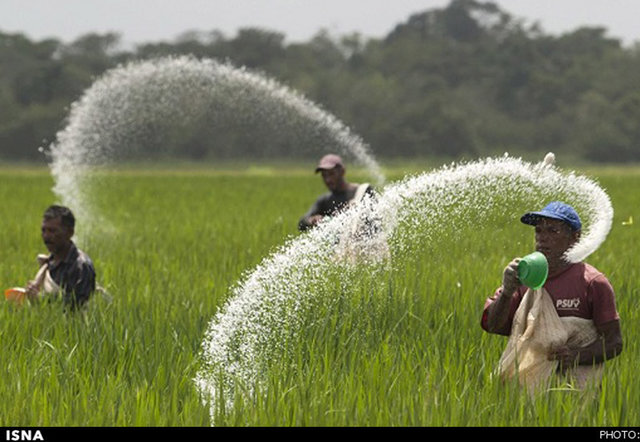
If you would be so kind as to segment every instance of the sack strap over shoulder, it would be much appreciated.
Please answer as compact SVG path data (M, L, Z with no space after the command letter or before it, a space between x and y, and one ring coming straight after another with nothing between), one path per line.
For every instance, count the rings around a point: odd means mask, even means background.
M365 194L367 190L370 185L369 183L361 183L363 184L359 184L353 199L352 202L356 203L360 202L364 197Z
M48 294L57 293L60 289L59 285L54 281L50 274L48 262L45 262L39 269L34 279L35 282L40 291Z

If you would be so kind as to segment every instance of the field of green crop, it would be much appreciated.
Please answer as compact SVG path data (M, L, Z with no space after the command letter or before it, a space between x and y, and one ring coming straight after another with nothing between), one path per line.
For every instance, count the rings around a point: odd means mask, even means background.
M93 258L100 282L111 296L95 295L86 314L64 315L58 303L18 307L2 301L0 315L0 426L637 426L640 422L640 383L637 378L640 284L637 246L640 242L640 168L590 169L585 173L599 181L611 197L616 217L607 241L587 260L607 275L616 291L625 344L623 353L607 365L601 391L585 393L561 387L532 399L515 386L502 384L491 374L507 340L482 332L479 323L484 301L500 283L501 270L512 257L532 251L534 233L500 215L495 225L477 226L462 235L446 235L431 244L417 244L395 272L356 276L352 287L337 294L329 286L317 295L338 299L306 313L297 341L287 345L288 359L276 355L264 382L252 397L237 396L231 409L216 408L213 418L192 381L201 366L200 350L208 324L230 295L230 288L286 240L298 236L296 221L324 188L317 175L266 168L230 171L201 168L171 172L160 169L130 170L105 174L93 196L104 218L88 231L77 225L82 248ZM0 168L0 200L4 209L0 265L0 285L4 288L25 284L37 271L35 255L45 251L38 231L43 210L56 200L51 190L53 181L46 169ZM399 167L388 172L389 180L399 179L404 173ZM638 224L622 225L632 215ZM295 369L285 362L295 360Z

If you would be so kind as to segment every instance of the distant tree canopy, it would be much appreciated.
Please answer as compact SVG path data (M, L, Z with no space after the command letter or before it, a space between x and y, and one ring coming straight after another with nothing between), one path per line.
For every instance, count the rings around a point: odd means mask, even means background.
M247 28L230 39L218 31L185 33L173 41L141 44L131 50L122 50L119 34L87 34L68 44L52 39L35 42L20 34L0 34L0 160L45 160L38 148L54 141L55 134L65 126L70 105L105 71L125 62L159 56L189 54L199 58L214 58L260 72L296 90L329 111L362 137L378 156L462 158L511 152L516 154L554 152L597 162L640 161L640 44L625 49L618 40L607 37L605 28L584 27L560 36L545 35L536 25L528 25L489 2L453 0L447 7L416 13L382 39L365 39L357 34L336 37L322 30L306 43L287 43L284 34L263 29ZM171 137L185 142L179 149L170 149L175 155L195 159L215 157L215 141L205 127L202 135L191 133Z

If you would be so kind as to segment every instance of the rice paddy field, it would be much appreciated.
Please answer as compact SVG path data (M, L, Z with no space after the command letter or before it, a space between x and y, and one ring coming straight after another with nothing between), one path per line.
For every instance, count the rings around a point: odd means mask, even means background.
M520 214L496 210L495 221L473 226L453 236L445 224L437 241L413 246L409 256L397 255L395 271L372 274L354 271L351 286L336 286L328 274L326 286L318 287L317 297L332 300L300 312L302 328L274 356L261 384L248 395L238 390L230 407L225 397L212 409L193 382L202 366L202 344L210 321L228 299L233 286L285 242L298 237L297 220L324 189L321 179L304 169L290 167L214 168L200 167L175 169L134 167L104 173L92 196L104 219L90 226L77 224L78 245L93 258L100 283L110 295L95 294L85 314L64 314L60 305L51 302L19 307L2 301L0 311L0 426L418 426L422 427L547 426L638 426L640 422L640 382L637 377L640 283L637 246L640 242L640 220L640 167L590 168L580 172L596 180L609 194L616 215L606 241L587 260L607 275L616 291L625 347L621 355L608 363L600 391L581 392L562 386L532 398L514 385L502 383L492 374L507 339L483 332L479 324L484 301L500 285L502 268L514 257L533 251L533 231L518 222ZM36 255L45 251L39 233L42 211L56 200L48 168L0 167L0 198L4 213L1 232L0 285L4 288L23 285L37 272ZM404 177L406 169L400 166L386 171L389 182ZM356 171L347 177L357 182L366 178Z

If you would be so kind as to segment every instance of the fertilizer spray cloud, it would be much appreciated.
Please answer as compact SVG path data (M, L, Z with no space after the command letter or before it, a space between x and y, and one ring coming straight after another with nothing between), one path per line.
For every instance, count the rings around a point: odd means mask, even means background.
M384 181L383 174L361 138L333 116L291 89L261 75L208 59L200 60L190 57L168 57L128 64L109 71L96 81L71 108L67 126L57 134L57 140L50 148L52 174L55 180L54 191L65 204L73 208L77 216L90 221L96 209L91 207L91 185L95 169L119 159L130 159L141 144L156 146L160 151L174 132L189 133L203 128L237 126L247 140L253 138L259 146L267 146L271 138L285 138L289 144L295 144L294 156L306 150L316 154L334 150L345 155L366 168L374 182L380 186ZM208 135L215 140L216 135L209 130Z
M516 223L522 212L560 198L576 207L583 219L585 227L580 241L566 253L571 262L581 261L595 251L605 239L611 227L613 211L609 198L603 189L590 179L570 173L563 173L547 162L532 164L506 156L498 158L451 166L393 183L384 188L377 201L370 200L341 214L309 233L292 240L266 259L233 288L228 302L211 321L202 345L203 367L195 380L201 392L210 401L212 420L219 408L232 406L234 396L240 390L245 394L251 394L264 378L274 360L282 361L284 340L294 342L304 312L312 311L318 302L317 288L327 283L328 275L339 278L339 285L349 286L358 272L350 272L349 251L357 250L359 263L368 266L368 274L382 266L389 268L387 257L379 255L383 244L390 250L391 268L401 268L406 262L393 262L394 256L405 256L403 250L436 242L446 226L453 226L452 231L463 231L470 226L491 224L490 214L501 213L508 207L514 210L513 218ZM379 225L375 232L357 238L355 247L350 247L349 233L364 220L378 219ZM290 366L295 366L295 361L289 361ZM342 238L338 245L335 238Z
M286 339L294 340L301 326L301 318L319 302L318 289L326 285L328 274L337 279L339 285L348 287L359 274L350 264L354 259L374 272L390 263L385 252L389 250L393 269L404 264L392 260L411 248L437 241L444 225L465 226L490 222L489 214L505 207L515 207L520 211L538 207L552 199L562 199L578 208L585 226L581 240L566 254L570 261L580 261L597 249L609 232L613 215L609 198L597 184L587 178L561 172L548 163L531 164L507 157L452 166L404 180L386 187L376 201L368 199L310 232L288 242L242 279L231 291L229 301L212 320L202 346L203 366L196 379L197 386L211 402L212 416L223 398L223 405L231 405L235 394L252 392L262 381L276 355L282 355ZM203 124L219 127L233 121L244 131L257 127L270 129L259 133L283 134L299 139L299 149L308 148L317 153L335 150L348 156L367 168L374 183L381 187L385 179L363 141L332 116L290 89L262 76L210 60L179 57L131 63L108 72L94 83L72 107L67 125L50 149L56 194L86 222L96 217L91 205L93 172L98 167L128 156L141 143L153 142L160 145L175 127L191 129ZM362 235L362 225L371 220L376 228Z

